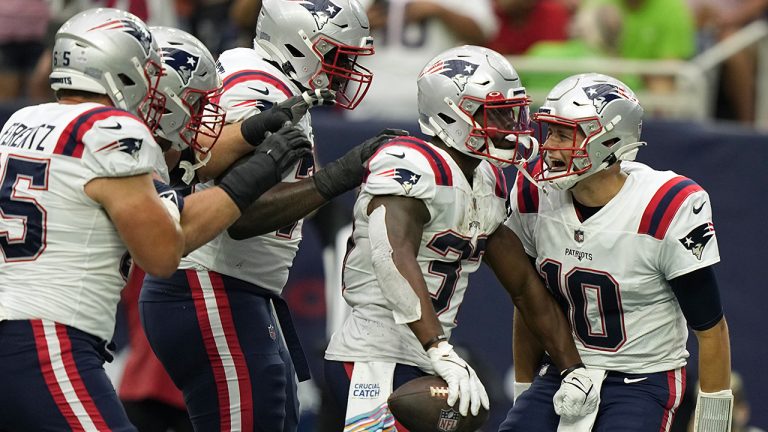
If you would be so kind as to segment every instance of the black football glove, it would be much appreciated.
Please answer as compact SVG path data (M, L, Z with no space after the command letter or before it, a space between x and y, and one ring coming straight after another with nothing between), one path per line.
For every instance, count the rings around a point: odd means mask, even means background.
M270 109L250 117L245 120L241 123L241 133L246 141L253 146L258 146L264 139L268 132L274 132L278 130L287 122L295 124L306 114L310 107L320 105L333 105L335 102L335 93L327 89L317 89L319 90L306 91L302 95L292 97L275 105Z
M396 129L385 129L375 136L353 148L342 157L330 163L314 174L313 179L318 192L325 198L329 200L360 185L365 173L365 163L376 151L380 146L396 137L410 135L407 131Z
M283 128L265 138L262 143L252 155L242 163L236 164L222 177L218 185L229 195L242 212L265 192L281 181L284 172L291 168L302 158L311 154L311 144L305 135L294 126Z

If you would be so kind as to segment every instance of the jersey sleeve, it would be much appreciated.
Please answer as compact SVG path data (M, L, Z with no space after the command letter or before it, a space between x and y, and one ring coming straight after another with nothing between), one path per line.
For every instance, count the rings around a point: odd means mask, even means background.
M374 196L392 195L416 198L424 201L429 208L429 202L435 197L436 188L441 180L437 176L432 164L443 163L443 161L430 160L430 155L426 155L406 145L395 143L387 144L378 150L369 161L367 177L362 187L364 192ZM449 168L447 164L437 169L438 175Z
M659 256L660 266L667 280L670 280L698 269L718 263L720 259L709 196L702 188L686 197L672 219L663 239Z
M222 93L217 101L227 113L227 122L233 124L260 112L270 109L273 105L283 101L295 95L295 90L276 75L265 70L262 60L255 58L255 54L249 49L240 48L226 51L219 57L219 69L228 73L223 78Z
M82 164L87 169L86 180L99 177L123 177L155 172L166 182L168 182L168 174L160 147L155 141L150 132L143 122L127 113L115 110L110 116L94 121L90 127L82 136L82 142L84 146L82 157Z
M528 255L534 257L538 256L535 242L534 229L538 208L538 189L518 171L515 182L507 200L507 220L503 223L516 234L522 243L525 250Z

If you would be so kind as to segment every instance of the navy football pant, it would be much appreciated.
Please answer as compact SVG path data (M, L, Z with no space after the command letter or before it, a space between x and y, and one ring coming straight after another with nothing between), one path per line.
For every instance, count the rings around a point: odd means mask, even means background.
M183 393L193 426L197 432L230 431L292 432L297 429L299 412L294 368L284 344L269 300L248 290L252 284L214 272L179 270L169 279L146 277L140 299L140 316L150 345L176 385Z
M670 371L647 374L628 374L610 371L602 384L600 405L593 432L666 432L670 430L675 413L681 402L685 391L685 368ZM555 413L553 406L553 398L560 385L560 377L555 367L549 367L546 374L535 379L530 389L521 395L499 428L499 432L556 432L560 418Z
M105 359L104 342L93 336L71 327L45 320L21 320L17 321L0 321L0 430L9 432L36 431L136 431L130 423L112 385L103 368Z
M342 362L338 361L324 360L324 368L325 382L331 394L334 403L338 408L337 412L346 415L346 409L350 383L354 366L354 362ZM393 382L393 389L396 389L407 382L420 377L429 375L417 367L403 364L397 364L394 371ZM344 430L345 418L343 417L339 419L335 419L334 424L338 426L335 430ZM409 432L403 426L396 422L396 427L399 432Z

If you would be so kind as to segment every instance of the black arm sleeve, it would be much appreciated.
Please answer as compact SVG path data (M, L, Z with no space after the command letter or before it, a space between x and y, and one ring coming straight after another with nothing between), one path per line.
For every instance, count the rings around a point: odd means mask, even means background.
M723 313L718 285L712 267L708 266L673 279L669 282L681 308L682 312L691 328L698 331L707 330L717 324L723 318Z

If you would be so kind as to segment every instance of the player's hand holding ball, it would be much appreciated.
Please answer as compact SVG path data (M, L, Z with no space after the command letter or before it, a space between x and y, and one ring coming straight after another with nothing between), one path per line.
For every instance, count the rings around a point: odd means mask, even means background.
M444 341L426 351L437 375L441 376L447 383L449 389L447 403L452 407L459 399L459 413L465 417L470 411L473 416L478 414L481 406L489 410L489 399L485 389L474 370L454 350L452 345Z

